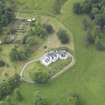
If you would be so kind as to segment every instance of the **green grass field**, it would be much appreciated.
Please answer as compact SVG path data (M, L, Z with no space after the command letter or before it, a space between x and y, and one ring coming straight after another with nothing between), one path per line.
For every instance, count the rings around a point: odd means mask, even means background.
M72 9L73 3L74 3L78 0L68 0L68 2L64 5L62 14L56 17L58 20L59 21L63 24L72 32L74 38L75 48L76 65L73 68L57 79L51 82L47 85L41 86L25 83L22 84L20 88L21 91L24 97L25 97L23 102L18 104L19 105L32 105L33 95L36 90L39 90L44 96L48 98L49 101L62 100L63 105L66 105L65 101L67 100L66 97L71 93L76 94L80 96L80 99L83 105L105 105L105 53L96 51L93 47L87 48L84 46L83 41L83 37L85 33L83 30L82 24L82 20L84 16L77 16L73 14ZM32 10L34 11L35 8L33 8L35 6L31 6L36 2L36 6L38 2L38 7L43 9L40 9L41 12L38 12L38 14L41 13L45 13L45 15L51 11L52 11L52 6L53 0L16 0L18 1L22 1L24 5L25 6L29 6L30 8L29 10L33 9ZM37 13L37 10L36 13L31 12L31 14L29 11L29 14L25 13L28 17L29 15L31 16ZM79 0L77 1L81 1L83 0Z

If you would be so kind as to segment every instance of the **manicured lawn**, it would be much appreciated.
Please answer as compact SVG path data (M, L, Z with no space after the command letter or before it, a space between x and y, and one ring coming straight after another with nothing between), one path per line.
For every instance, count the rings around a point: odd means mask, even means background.
M74 37L75 47L76 65L71 69L63 75L57 79L51 82L47 85L41 86L25 83L22 84L20 88L21 91L24 97L25 97L23 103L17 104L20 105L32 105L33 95L36 90L40 90L43 95L49 99L49 101L62 100L60 101L64 102L64 105L66 105L65 100L66 102L66 98L70 92L78 95L80 96L80 99L83 104L84 105L104 105L105 103L105 53L100 52L96 51L96 49L92 47L88 48L85 47L83 43L83 37L85 33L83 30L81 22L84 16L77 16L72 13L72 7L74 2L78 1L77 0L73 0L69 0L65 5L63 8L63 13L59 16L57 17L58 21L59 21L65 25L72 33ZM40 3L40 7L44 8L43 9L42 11L47 11L47 9L51 10L51 2L54 0L38 0L36 1ZM34 0L25 0L25 2L28 6L29 5L28 2L31 5ZM82 0L78 0L79 1L83 1Z

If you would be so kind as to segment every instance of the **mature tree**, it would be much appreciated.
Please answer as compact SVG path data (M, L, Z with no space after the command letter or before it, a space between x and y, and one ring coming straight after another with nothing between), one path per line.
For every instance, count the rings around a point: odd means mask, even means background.
M39 84L47 83L49 79L49 74L47 70L38 69L37 71L36 69L34 73L31 73L31 76L34 81Z
M83 21L83 27L86 32L91 32L92 30L92 22L89 18L85 18Z
M105 51L105 46L101 41L97 41L96 44L96 49L100 51Z
M37 48L39 46L39 42L38 39L34 38L34 36L26 36L25 38L24 36L23 42L25 45L25 47L30 49Z
M87 31L85 38L85 44L88 45L86 46L91 45L95 43L95 37L93 36L91 31Z
M98 14L100 15L96 15L96 24L100 26L101 29L103 29L105 25L105 14Z
M82 11L81 14L86 14L91 21L91 25L90 26L90 21L83 21L84 28L86 32L87 33L85 42L88 42L88 44L90 43L94 43L94 45L95 45L97 49L102 50L104 50L105 48L105 41L100 39L104 39L105 31L105 0L84 0L83 2L78 4L80 7L81 5L80 11ZM74 8L76 4L77 6L77 2L75 5L74 3ZM77 15L78 13L77 11L77 13L75 12ZM99 39L98 41L96 40Z
M73 9L74 13L79 14L83 13L82 12L82 10L81 3L75 3L73 7Z
M10 53L10 57L12 61L22 61L26 60L28 55L27 56L27 52L26 52L15 47L15 48L12 49Z
M83 12L79 12L79 13L83 13L88 15L91 19L96 21L96 24L100 26L102 29L105 25L105 1L103 0L86 0L82 3L75 3L74 6L74 11L77 15L79 10L80 11L81 11ZM75 12L76 10L77 12Z
M34 100L34 105L48 105L48 103L45 97L41 96L39 92L36 94L35 93Z
M0 99L1 99L8 95L11 91L11 90L8 83L6 82L4 82L0 84Z
M46 30L46 31L48 34L52 34L54 31L53 26L50 24L45 24L44 26Z
M86 2L85 4L85 1L82 5L82 12L88 14L90 14L92 8L91 7L90 2Z
M35 36L35 35L40 37L43 38L47 35L47 34L41 22L40 23L40 18L38 19L37 20L32 22L31 26L31 30L29 31L29 35Z
M21 93L18 88L15 90L15 96L17 101L23 101L23 97Z
M65 44L69 43L70 39L68 33L64 30L60 29L62 30L58 30L60 31L57 33L59 40L60 38L61 43Z
M0 86L0 100L9 95L15 88L19 86L20 82L20 76L16 74L14 76L10 78L6 81L1 83Z
M17 88L20 84L21 83L20 76L18 74L14 74L14 76L10 77L8 80L9 86L10 84L11 89Z
M91 16L92 14L91 18L93 15L93 20L95 18L95 14L96 16L99 12L99 9L95 7L93 7L91 11Z
M1 58L0 60L0 67L2 67L6 65L6 64Z
M3 27L7 25L12 21L15 19L14 9L16 8L11 8L13 4L10 4L12 3L8 0L0 0L0 29L1 31Z

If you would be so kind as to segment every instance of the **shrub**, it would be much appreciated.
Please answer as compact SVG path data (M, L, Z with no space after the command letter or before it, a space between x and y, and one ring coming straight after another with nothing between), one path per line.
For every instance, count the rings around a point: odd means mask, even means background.
M79 96L75 95L70 95L68 99L68 101L69 105L81 105L80 99Z
M57 32L58 37L61 42L61 43L65 44L69 43L70 40L68 35L66 31L64 30L59 30L59 32Z
M5 101L0 101L0 105L7 105Z

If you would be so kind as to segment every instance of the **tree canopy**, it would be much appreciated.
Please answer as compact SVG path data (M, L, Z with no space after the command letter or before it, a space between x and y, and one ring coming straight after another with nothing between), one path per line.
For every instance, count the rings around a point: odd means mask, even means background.
M100 26L101 29L103 29L105 25L105 0L85 0L84 2L80 3L78 2L74 4L74 12L77 14L86 14L93 20L94 20L97 25Z
M49 74L46 70L38 69L37 71L36 69L34 73L31 73L31 75L32 79L36 82L34 83L42 84L47 83L49 79Z
M68 44L70 40L68 33L64 30L60 29L57 33L58 37L61 42L61 43L66 44Z
M85 14L88 16L84 18L88 18L84 20L86 21L83 21L84 30L86 31L86 36L85 41L86 45L94 44L96 47L96 49L103 51L105 50L105 0L84 0L83 2L79 2L75 3L73 9L76 14Z
M15 19L15 10L14 12L15 8L13 6L13 0L0 0L0 32L4 26L6 26Z

